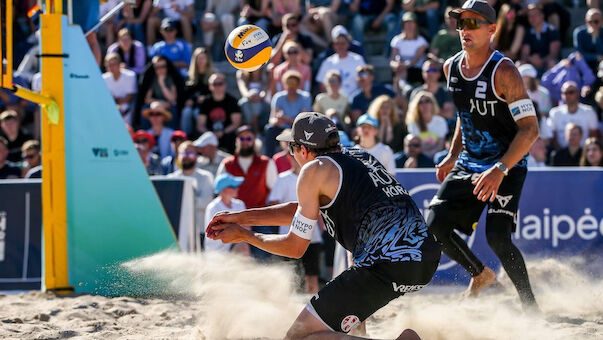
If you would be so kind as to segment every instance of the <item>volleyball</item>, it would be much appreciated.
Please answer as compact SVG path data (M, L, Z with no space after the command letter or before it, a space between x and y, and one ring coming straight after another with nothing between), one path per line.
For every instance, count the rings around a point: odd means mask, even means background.
M225 53L228 60L235 68L246 71L253 71L258 69L270 60L272 48L268 34L260 28L254 25L243 25L234 29L229 35L225 44Z

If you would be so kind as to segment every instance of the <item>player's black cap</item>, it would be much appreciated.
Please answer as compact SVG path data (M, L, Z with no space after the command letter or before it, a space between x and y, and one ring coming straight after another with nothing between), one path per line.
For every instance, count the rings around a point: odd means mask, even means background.
M276 139L279 141L292 142L315 149L325 149L329 147L326 143L329 135L333 133L338 136L337 127L333 121L323 114L316 112L301 112L295 119L290 132L289 131L281 133Z
M496 13L493 7L489 5L486 1L476 0L469 0L464 3L462 7L449 11L448 14L451 18L459 19L463 11L470 11L478 14L482 16L490 23L496 23Z

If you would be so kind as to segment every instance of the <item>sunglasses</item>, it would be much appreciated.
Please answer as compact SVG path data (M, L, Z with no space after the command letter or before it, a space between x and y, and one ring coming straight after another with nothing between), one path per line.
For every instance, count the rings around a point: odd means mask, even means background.
M489 24L489 22L484 20L482 20L475 18L462 18L457 20L457 30L460 31L464 29L471 30L479 29L481 26L481 24Z
M370 72L366 71L362 71L358 73L358 76L361 77L365 77L370 75Z
M158 112L150 112L149 115L149 117L154 117L163 116L163 114Z
M429 68L423 72L430 73L439 73L439 69L435 68Z
M38 155L29 154L31 155L23 155L22 157L26 159L32 159L36 157Z
M181 156L186 157L188 157L193 158L197 156L197 153L195 152L183 152L182 151Z
M287 51L287 54L297 54L300 52L296 49L291 49Z
M407 145L409 146L407 147L419 148L421 145L417 143L412 143Z
M433 102L429 99L423 99L418 102L420 104L424 104L431 103Z
M299 85L300 82L296 79L291 79L291 78L287 80L286 79L286 84L289 85L295 86Z
M289 22L291 23L287 23L286 26L286 27L291 28L289 27L294 27L298 26L298 23L296 22Z
M327 80L329 81L327 82L332 83L338 83L340 82L338 78L331 78Z
M149 140L147 139L138 139L134 141L137 144L144 144L149 143Z
M575 94L579 91L575 90L567 90L563 92L561 93L563 94Z
M157 64L153 66L155 70L156 69L163 69L167 67L167 65L165 64Z
M252 142L254 139L254 137L238 137L238 139L242 142Z
M601 22L599 20L591 20L586 22L589 24L597 25Z
M300 147L301 145L297 143L289 143L288 146L289 150L289 154L292 156L293 156L295 151L294 148L296 147Z
M221 86L225 85L225 82L216 82L212 83L212 86Z
M349 43L346 41L337 41L332 43L335 45L345 45Z
M175 143L185 142L184 141L186 140L183 138L176 137L178 138L172 138L171 141Z
M170 27L163 28L163 31L166 32L174 32L175 30L175 29L171 27Z

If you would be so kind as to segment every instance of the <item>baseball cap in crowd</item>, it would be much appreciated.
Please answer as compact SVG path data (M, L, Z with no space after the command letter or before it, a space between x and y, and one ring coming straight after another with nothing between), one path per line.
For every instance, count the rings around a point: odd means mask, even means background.
M170 18L164 18L161 23L161 29L164 29L169 28L176 29L177 27L177 22L174 20Z
M179 139L186 140L187 138L187 134L183 131L179 130L175 130L172 135L170 140L172 141L175 139Z
M247 131L250 132L255 135L255 132L251 126L247 125L241 125L236 131L236 136L238 136L242 133Z
M291 131L285 131L275 138L279 141L290 142L294 142L300 145L315 149L325 149L329 147L326 143L330 133L337 132L337 128L334 122L322 113L314 112L301 112L295 119Z
M6 119L12 118L17 119L18 117L18 115L16 111L12 110L7 110L3 112L2 113L0 116L0 121L4 121Z
M533 78L536 78L537 76L537 71L535 67L533 65L529 64L523 64L519 66L518 69L519 72L522 77L525 76Z
M417 21L417 17L415 13L413 12L405 12L403 16L402 17L402 22L413 21Z
M214 193L219 194L223 190L228 187L236 188L240 186L244 181L244 177L236 177L228 173L224 173L216 177L214 183Z
M152 149L155 145L155 140L154 136L147 132L143 130L137 130L132 137L133 141L136 143L139 141L143 140L147 140L149 144L149 149Z
M192 143L196 147L204 147L209 145L218 146L218 140L216 136L213 132L209 131L204 133Z
M367 124L377 128L379 127L379 124L377 119L367 114L362 114L358 119L356 125L359 126L363 124Z
M331 32L331 36L333 41L340 36L344 36L346 39L351 40L351 39L350 35L348 31L344 26L340 25L336 25L336 26L332 28Z
M448 14L451 18L459 19L462 13L466 11L470 11L480 15L484 17L489 23L496 23L496 13L493 7L489 5L486 1L476 0L469 0L464 3L462 7L449 11Z

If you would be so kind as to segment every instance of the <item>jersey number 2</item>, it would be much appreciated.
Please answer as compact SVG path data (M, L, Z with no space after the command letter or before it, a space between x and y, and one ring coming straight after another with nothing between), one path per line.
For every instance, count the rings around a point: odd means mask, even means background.
M485 99L486 98L486 94L487 84L485 81L478 81L475 93L475 98Z

